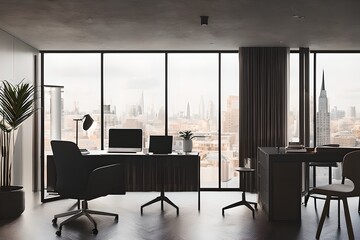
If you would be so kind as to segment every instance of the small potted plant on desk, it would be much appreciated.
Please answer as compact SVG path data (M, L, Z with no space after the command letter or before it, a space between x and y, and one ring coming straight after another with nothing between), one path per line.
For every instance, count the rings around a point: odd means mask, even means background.
M34 101L35 89L31 84L22 82L14 85L8 81L4 80L0 86L0 149L1 147L0 156L0 163L1 167L0 178L0 219L11 218L16 217L21 215L25 208L25 194L21 186L15 186L11 185L12 177L14 150L16 140L17 130L23 122L33 114L35 110L33 105Z
M195 137L191 131L180 131L179 134L179 138L180 136L183 140L183 152L188 153L188 152L192 152L193 142L192 144L192 139Z

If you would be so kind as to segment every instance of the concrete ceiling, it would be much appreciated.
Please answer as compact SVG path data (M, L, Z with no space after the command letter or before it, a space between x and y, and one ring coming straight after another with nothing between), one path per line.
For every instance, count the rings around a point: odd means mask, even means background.
M360 1L356 0L0 0L0 28L40 50L235 50L242 46L287 46L292 48L305 47L315 50L360 50ZM205 27L200 25L200 15L209 15L209 25Z

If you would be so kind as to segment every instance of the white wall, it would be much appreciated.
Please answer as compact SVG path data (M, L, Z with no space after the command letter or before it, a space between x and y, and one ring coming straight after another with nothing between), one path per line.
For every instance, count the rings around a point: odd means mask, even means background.
M39 54L38 50L0 29L0 80L6 80L17 83L24 79L24 81L32 83L39 86L39 82L35 77L35 56ZM34 151L35 141L39 141L34 133L34 121L35 117L31 117L20 127L15 147L15 152L13 170L13 178L12 185L23 185L26 191L37 190L39 186L35 186L35 182L38 185L33 179L33 162L39 162L39 157L34 155Z

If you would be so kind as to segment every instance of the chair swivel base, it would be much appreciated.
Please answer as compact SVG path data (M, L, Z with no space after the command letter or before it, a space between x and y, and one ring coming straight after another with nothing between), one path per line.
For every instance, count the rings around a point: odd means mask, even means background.
M253 202L250 202L246 201L245 194L245 192L243 192L242 195L242 200L229 205L223 208L222 209L222 215L224 216L225 213L223 212L227 209L228 209L239 206L243 205L250 209L252 212L253 217L255 217L255 211L256 209L257 211L257 203ZM249 204L254 204L255 210L254 210L254 208Z
M177 212L177 215L179 215L179 210L178 206L177 206L168 198L163 194L161 194L161 195L150 201L146 203L141 206L141 216L143 213L143 208L157 202L161 201L161 210L164 211L164 205L163 203L164 201L167 202L167 203L175 208Z
M111 216L115 217L115 222L118 222L118 214L91 210L88 209L88 204L86 200L81 201L81 209L76 210L68 212L55 215L53 220L52 221L52 222L55 226L57 223L57 219L61 217L72 216L60 223L60 224L59 228L55 235L61 236L61 232L63 225L67 224L67 223L76 219L84 215L93 223L94 227L92 231L93 234L97 234L98 232L97 228L97 224L90 214L99 215Z

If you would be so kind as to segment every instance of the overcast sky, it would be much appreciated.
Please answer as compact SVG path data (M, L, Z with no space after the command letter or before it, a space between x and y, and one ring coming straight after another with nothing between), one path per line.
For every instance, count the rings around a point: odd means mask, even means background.
M318 103L318 99L320 92L322 80L322 73L324 70L325 87L329 102L329 111L335 106L339 109L347 111L350 106L355 106L358 112L360 112L360 54L341 54L337 53L335 54L317 54L316 89L315 95ZM293 110L298 108L298 91L299 67L298 54L291 54L290 69L290 108ZM313 96L313 53L310 56L310 95Z
M144 94L145 109L153 108L157 111L164 106L165 92L165 61L164 54L135 54L104 54L104 81L105 103L117 106L118 114L126 111L129 106L140 103L141 94ZM218 54L169 54L168 63L169 113L174 114L180 111L186 111L187 102L190 103L192 111L197 113L200 102L203 101L206 107L210 101L217 107L218 85ZM100 54L45 54L45 85L65 85L63 94L65 109L73 109L76 101L82 111L90 112L97 107L100 107ZM238 54L223 54L222 63L222 93L224 98L230 95L238 95ZM223 99L223 107L226 107L226 99Z

